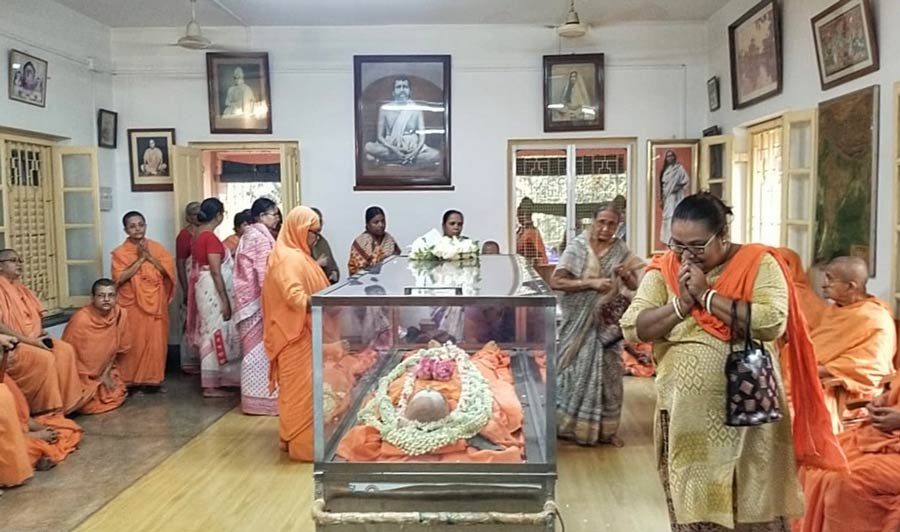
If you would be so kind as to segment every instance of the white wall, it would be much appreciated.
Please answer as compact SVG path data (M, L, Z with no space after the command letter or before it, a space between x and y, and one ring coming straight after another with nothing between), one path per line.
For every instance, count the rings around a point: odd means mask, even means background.
M878 214L876 266L876 276L869 286L871 292L887 300L891 298L891 272L893 256L898 251L893 249L892 220L894 183L892 165L894 138L893 121L897 111L892 101L893 85L900 77L900 57L895 52L900 49L900 34L894 30L900 23L900 10L895 0L873 0L881 60L881 70L825 91L821 90L810 21L812 17L834 3L834 0L783 1L782 22L784 84L782 94L750 107L736 111L732 110L729 62L728 27L759 0L732 0L714 15L707 23L709 50L709 76L720 76L722 108L710 115L709 121L722 126L723 131L787 110L813 108L820 102L875 84L880 85L881 102L878 168Z
M637 178L642 193L629 204L645 210L646 139L697 136L705 124L706 31L700 22L602 27L581 39L560 44L553 31L537 27L467 26L296 28L203 28L215 42L269 51L272 74L273 135L267 136L210 135L209 131L204 54L162 45L176 40L181 29L116 29L112 30L115 108L120 114L120 132L128 128L175 127L178 145L189 141L259 139L300 140L303 203L322 208L326 221L326 232L344 272L350 241L363 229L363 209L376 203L387 210L389 229L404 245L439 222L444 210L454 207L466 213L466 233L477 239L497 239L507 250L507 140L591 135L542 133L542 55L573 52L605 52L607 65L606 130L593 135L639 137ZM354 193L353 54L422 54L441 53L452 54L452 161L454 192ZM121 148L116 152L117 210L137 209L147 213L155 237L174 234L171 193L130 193L127 152L120 134ZM640 225L637 234L644 235L647 227Z
M110 30L103 25L49 0L2 0L0 20L0 54L2 66L0 77L0 126L8 127L65 137L70 145L96 145L96 109L112 107L111 53ZM8 73L7 61L9 49L17 49L48 61L48 73L46 107L42 108L7 99ZM113 150L100 149L98 161L102 186L114 186L117 180ZM105 247L120 236L111 220L116 217L114 212L102 216ZM108 256L104 256L104 270L108 271Z

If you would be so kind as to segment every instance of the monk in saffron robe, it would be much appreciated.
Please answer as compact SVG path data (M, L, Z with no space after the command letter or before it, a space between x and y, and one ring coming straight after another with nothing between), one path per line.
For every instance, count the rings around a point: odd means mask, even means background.
M801 310L806 318L807 323L810 329L816 328L820 324L822 316L828 307L828 303L816 293L810 281L809 275L803 268L802 261L799 255L789 248L778 248L777 251L787 265L791 275L791 280L796 291Z
M125 385L116 366L116 357L130 349L130 336L127 329L127 312L116 304L117 299L115 282L109 279L99 279L92 287L92 302L75 313L67 324L63 338L74 346L78 354L78 370L83 382L91 397L78 411L83 414L98 414L110 411L124 404L127 393Z
M896 377L892 383L890 391L875 398L868 407L872 418L838 436L839 441L847 457L850 469L850 473L817 469L802 470L801 476L806 502L805 518L794 523L793 532L895 532L900 530L900 377Z
M168 348L169 321L168 306L173 299L176 280L174 260L162 245L146 237L146 224L144 216L140 212L132 211L125 214L122 221L128 238L112 252L112 276L118 286L118 303L127 310L127 327L133 340L131 347L119 360L119 370L126 385L160 388L163 382Z
M262 299L265 349L270 362L270 391L278 384L279 435L282 449L287 450L292 460L309 462L313 461L312 346L311 295L331 285L323 270L312 256L310 250L320 226L319 218L309 207L299 206L288 213L269 259L267 274L263 284Z
M848 402L873 399L880 391L885 381L893 372L893 361L896 351L896 328L889 305L866 293L866 283L869 276L866 261L855 257L838 257L826 267L824 288L826 295L836 303L827 309L819 326L812 329L811 337L819 366L819 377L826 383L825 392L826 404L832 417L833 427L837 433L842 429L842 419L859 417L863 411L847 411L844 405ZM828 382L834 379L839 379L839 386Z
M0 333L15 337L19 343L7 371L26 396L29 408L36 414L63 412L70 413L77 409L84 401L85 391L78 376L75 350L70 344L58 339L51 339L43 329L42 320L45 310L35 294L20 282L22 271L22 260L14 250L0 250Z

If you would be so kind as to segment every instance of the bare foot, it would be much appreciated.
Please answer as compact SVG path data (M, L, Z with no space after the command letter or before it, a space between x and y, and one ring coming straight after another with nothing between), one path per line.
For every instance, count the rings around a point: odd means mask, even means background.
M42 440L48 443L53 444L58 441L58 435L57 431L51 428L44 428L37 431L32 431L28 433L29 437Z
M234 395L233 392L228 391L217 388L203 388L203 396L207 398L220 398L231 397Z
M600 444L609 445L613 446L617 448L622 448L625 444L623 440L617 436L612 436L611 438L605 439L600 440Z
M47 457L41 457L35 465L35 470L40 471L46 471L53 468L56 464L51 460Z

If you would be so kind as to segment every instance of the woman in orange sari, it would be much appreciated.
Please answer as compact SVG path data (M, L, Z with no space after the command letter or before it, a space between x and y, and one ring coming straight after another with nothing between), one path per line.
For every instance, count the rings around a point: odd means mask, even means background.
M372 206L365 210L365 231L355 239L351 247L348 266L349 274L353 275L361 270L368 269L381 263L388 257L401 254L400 248L392 236L386 232L386 219L384 211L380 207Z
M287 216L270 257L266 276L263 284L262 303L264 326L264 343L270 362L270 390L278 386L279 435L282 449L288 451L291 460L311 462L313 458L312 340L311 295L331 285L323 270L312 256L310 250L320 226L319 217L307 206L294 207Z

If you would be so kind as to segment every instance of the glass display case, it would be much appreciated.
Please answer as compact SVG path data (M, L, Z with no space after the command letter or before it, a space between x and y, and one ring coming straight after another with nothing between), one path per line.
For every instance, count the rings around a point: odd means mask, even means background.
M313 511L318 530L345 531L455 529L460 525L478 523L474 530L517 531L554 531L556 466L555 385L555 297L540 276L519 256L491 255L472 263L420 262L397 256L376 268L312 296L316 500Z

